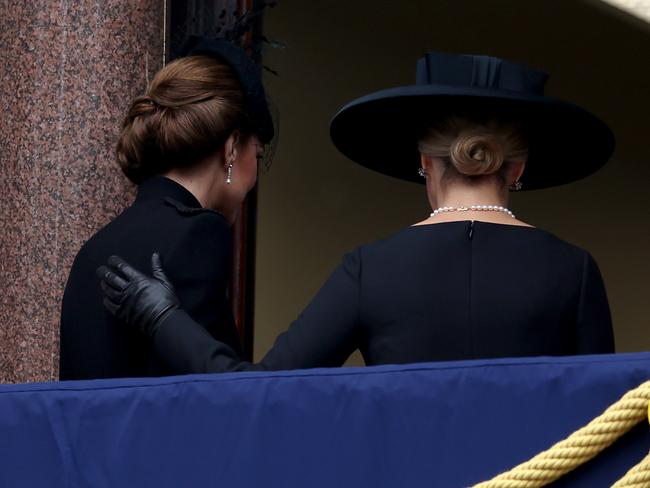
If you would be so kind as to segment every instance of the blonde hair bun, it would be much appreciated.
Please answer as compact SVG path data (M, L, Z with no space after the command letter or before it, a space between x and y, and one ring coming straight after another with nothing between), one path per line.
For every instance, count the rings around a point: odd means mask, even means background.
M448 161L450 169L456 173L467 177L490 175L501 172L505 163L515 161L525 162L528 157L528 143L522 129L519 124L495 119L475 121L468 117L450 116L430 126L426 134L419 141L418 146L421 153Z
M491 174L497 172L501 167L504 161L505 152L502 144L491 134L462 133L458 136L451 145L450 150L450 159L453 166L459 173L470 176L485 175Z

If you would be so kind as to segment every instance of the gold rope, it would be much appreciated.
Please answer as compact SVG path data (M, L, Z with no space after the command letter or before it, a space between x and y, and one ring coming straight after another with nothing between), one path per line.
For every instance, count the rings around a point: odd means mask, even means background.
M498 475L493 479L477 484L472 488L535 488L547 485L594 457L646 417L650 400L650 380L628 392L618 401L605 410L605 412L585 426L540 454L508 471ZM646 458L633 468L619 481L612 487L650 487L650 453Z

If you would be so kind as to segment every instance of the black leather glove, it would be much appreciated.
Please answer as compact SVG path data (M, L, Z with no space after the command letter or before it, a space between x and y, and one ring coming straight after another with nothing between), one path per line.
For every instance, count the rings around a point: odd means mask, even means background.
M127 262L116 256L112 256L108 259L107 265L97 268L97 274L101 281L101 287L104 294L104 306L115 316L131 326L136 327L151 338L165 318L175 310L180 309L180 302L170 281L164 273L159 254L155 252L152 256L152 278L131 267Z

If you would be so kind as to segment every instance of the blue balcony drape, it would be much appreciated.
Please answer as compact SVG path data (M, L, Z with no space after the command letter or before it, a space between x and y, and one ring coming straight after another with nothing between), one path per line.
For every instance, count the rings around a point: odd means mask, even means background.
M0 386L0 488L193 487L464 487L488 478L527 459L587 423L627 391L650 378L650 353L553 358L526 358L297 371L26 384ZM553 486L592 487L609 486L650 450L650 426L640 425L601 455Z

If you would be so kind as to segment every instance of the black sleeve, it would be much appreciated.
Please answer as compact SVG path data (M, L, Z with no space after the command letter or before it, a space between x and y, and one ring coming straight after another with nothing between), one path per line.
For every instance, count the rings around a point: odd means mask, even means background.
M602 277L598 267L592 256L585 252L583 263L583 272L577 316L577 354L597 354L614 352L614 340L611 317L608 301Z
M154 336L153 343L157 352L180 373L205 373L248 370L280 370L340 366L359 345L360 320L359 315L359 281L361 269L359 251L345 256L341 265L336 269L311 302L289 329L280 335L271 349L258 364L241 361L233 350L223 343L215 340L183 311L175 312L165 319Z

